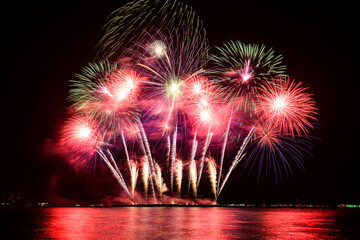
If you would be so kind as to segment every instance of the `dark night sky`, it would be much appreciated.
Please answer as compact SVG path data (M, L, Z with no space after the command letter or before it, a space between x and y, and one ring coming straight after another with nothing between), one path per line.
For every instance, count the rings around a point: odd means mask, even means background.
M355 5L335 5L339 2L330 1L329 5L316 6L304 3L300 5L267 3L263 4L246 1L188 1L202 19L207 30L211 48L227 40L238 40L249 43L262 43L275 49L276 53L283 54L290 77L304 83L314 95L319 111L318 116L320 127L314 134L321 141L314 141L314 158L305 159L305 173L295 172L294 179L282 184L262 183L257 184L245 178L234 177L228 189L224 190L223 201L292 201L296 199L323 203L359 202L360 198L356 196L360 182L358 148L358 85L360 64L359 55L359 31L357 14ZM14 193L30 199L47 200L51 181L55 172L69 175L71 171L60 160L44 158L42 153L46 139L53 139L67 115L66 110L67 102L68 80L88 62L92 61L96 51L94 47L100 38L107 15L125 2L120 1L77 2L51 1L35 4L4 6L2 35L3 49L1 53L3 93L2 116L4 124L2 128L2 155L0 163L0 191L7 194ZM78 192L87 192L76 182L72 190ZM78 176L73 181L81 182Z

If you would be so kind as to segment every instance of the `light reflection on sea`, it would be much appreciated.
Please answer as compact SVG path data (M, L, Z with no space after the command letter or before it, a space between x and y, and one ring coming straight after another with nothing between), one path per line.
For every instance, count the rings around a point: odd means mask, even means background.
M116 207L114 208L62 208L16 209L0 209L3 218L7 216L9 225L5 230L12 235L12 240L18 237L26 238L77 239L199 239L203 240L216 239L355 239L360 237L359 221L360 215L359 209L306 209L284 208L244 208L202 207Z

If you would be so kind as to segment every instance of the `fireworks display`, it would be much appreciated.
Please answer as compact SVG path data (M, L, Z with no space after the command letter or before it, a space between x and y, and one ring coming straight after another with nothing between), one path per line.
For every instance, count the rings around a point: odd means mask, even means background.
M291 160L302 169L303 152L307 152L310 145L309 139L317 111L314 101L307 88L288 77L282 55L277 55L274 50L263 45L247 44L237 41L229 41L216 48L217 53L210 54L204 27L192 8L176 1L150 1L138 0L127 4L111 14L105 28L105 33L98 45L98 53L95 61L82 68L81 72L70 83L69 97L74 113L65 124L61 134L61 143L72 161L85 166L93 160L104 163L129 198L135 203L137 195L160 204L164 195L180 197L186 194L196 200L199 194L210 195L217 200L237 165L242 167L242 172L249 172L257 166L259 176L273 172L277 178L284 170L287 175L291 174Z

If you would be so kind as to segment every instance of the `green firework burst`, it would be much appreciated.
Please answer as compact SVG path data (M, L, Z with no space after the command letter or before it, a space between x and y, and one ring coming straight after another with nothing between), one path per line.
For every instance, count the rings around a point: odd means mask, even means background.
M221 86L224 97L227 101L234 101L242 97L243 99L247 100L256 90L259 84L264 81L271 81L278 76L285 76L286 66L282 64L283 55L276 55L274 50L263 45L253 44L246 44L239 41L229 41L224 43L222 47L216 47L218 54L209 56L215 67L212 71L215 81Z
M96 60L103 60L110 59L116 61L121 59L127 57L129 49L133 49L137 43L141 43L147 38L148 34L153 34L158 31L165 32L172 34L181 34L185 31L189 38L198 38L197 42L203 42L206 48L208 41L206 37L206 32L203 23L192 8L183 3L173 0L135 0L115 10L108 18L108 21L104 27L105 33L97 45L98 49Z
M68 99L73 103L72 105L76 113L90 116L97 121L99 130L106 135L116 137L124 126L139 119L139 112L134 103L127 102L124 104L112 100L110 100L117 96L112 96L108 89L108 88L112 86L115 78L119 79L127 69L118 68L118 64L105 61L95 63L90 63L86 66L82 68L80 74L75 74L75 79L70 81L70 89ZM124 102L125 98L120 100Z

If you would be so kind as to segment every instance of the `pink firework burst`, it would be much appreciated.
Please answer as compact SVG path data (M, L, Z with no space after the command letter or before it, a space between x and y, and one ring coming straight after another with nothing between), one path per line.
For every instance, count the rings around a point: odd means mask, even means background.
M73 153L92 153L96 151L96 147L102 142L101 139L96 130L97 126L93 119L85 116L74 116L67 120L64 127L62 131L62 144L65 149Z
M270 124L276 124L278 129L282 132L293 135L296 133L297 135L301 135L301 133L308 134L308 130L307 127L313 127L309 120L316 120L315 116L317 108L315 106L315 102L312 98L312 94L306 92L307 88L301 87L302 82L296 83L288 78L284 79L279 78L270 82L265 82L263 86L259 88L259 107L258 109L261 115L261 120L267 122Z
M140 90L140 84L147 80L131 68L126 68L124 69L118 69L110 74L99 83L93 91L92 98L90 98L85 107L84 110L88 110L87 113L95 118L98 122L99 128L103 133L107 133L109 137L118 135L123 127L136 119L137 116L133 106L137 101Z
M108 100L107 103L111 103L115 109L129 106L129 105L134 103L136 101L139 94L139 88L142 81L146 80L142 77L135 71L129 68L126 69L121 69L117 71L110 75L110 76L107 80L107 85L100 88L98 92L102 93L104 98Z
M250 60L246 60L248 61L245 61L243 68L241 69L239 73L242 81L245 83L246 82L250 79L254 77L254 74L251 68Z
M184 86L184 96L189 100L193 100L193 99L203 95L204 94L208 92L209 92L209 81L207 77L200 75L196 75L187 80Z
M189 83L189 95L187 100L188 106L187 104L187 109L188 113L192 120L194 124L197 128L202 127L207 127L211 125L215 124L217 117L218 109L221 102L217 93L217 90L208 83L202 82L204 79L198 79Z

